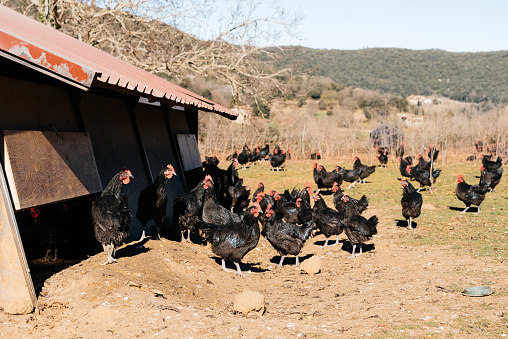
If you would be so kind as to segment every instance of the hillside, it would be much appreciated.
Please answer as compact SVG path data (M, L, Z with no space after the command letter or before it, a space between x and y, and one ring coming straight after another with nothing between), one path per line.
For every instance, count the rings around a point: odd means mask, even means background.
M377 48L357 50L323 50L300 47L284 48L284 57L279 60L277 66L282 68L289 65L298 64L305 70L312 70L313 75L329 77L336 82L343 85L400 94L405 97L412 94L428 95L436 94L456 100L474 102L490 101L497 102L508 102L508 79L505 75L508 68L508 51L477 53L454 53L438 50L413 50L390 48Z

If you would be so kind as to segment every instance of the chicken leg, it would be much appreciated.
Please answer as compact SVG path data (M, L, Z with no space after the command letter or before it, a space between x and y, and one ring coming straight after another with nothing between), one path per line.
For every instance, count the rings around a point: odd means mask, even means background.
M470 207L471 206L467 206L464 210L459 213L465 213Z
M299 259L299 255L296 255L296 262L295 267L298 267L300 264Z
M412 217L409 217L408 221L407 219L408 225L408 229L413 229L412 224Z
M143 229L141 237L138 241L139 242L145 239L146 239L145 231L145 227L143 225Z
M107 255L108 255L107 259L102 265L110 264L116 262L116 259L113 258L112 253L112 252L114 253L116 252L113 244L109 244L105 247L107 247ZM111 249L111 247L113 247L113 252Z
M285 258L285 255L281 255L281 258L279 263L278 266L281 267L283 266L283 262Z
M349 257L355 257L355 254L356 244L353 244L353 246L352 255Z
M243 277L247 277L248 276L244 274L241 270L239 263L235 262L236 268L237 266L237 272L235 273Z

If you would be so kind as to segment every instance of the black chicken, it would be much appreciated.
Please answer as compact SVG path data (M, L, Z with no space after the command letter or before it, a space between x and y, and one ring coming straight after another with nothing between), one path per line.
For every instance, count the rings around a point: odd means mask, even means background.
M355 158L354 156L355 161L353 165L353 169L360 169L361 171L359 177L360 178L359 182L362 183L362 179L364 184L365 184L365 179L375 172L376 166L369 166L362 164L359 158L355 156Z
M432 160L426 161L424 159L420 152L417 157L418 157L418 162L417 167L419 171L421 171L426 170L426 171L430 170L432 164L433 164Z
M406 169L409 174L419 183L420 183L420 188L416 191L419 192L425 186L430 186L430 190L432 190L432 185L440 175L440 169L435 169L432 173L432 177L430 174L430 170L420 170L419 167L412 167L408 165Z
M133 177L131 173L128 169L121 169L111 180L98 199L93 202L91 210L92 220L94 225L95 237L100 243L107 247L108 256L103 265L115 262L116 247L120 245L129 235L129 230L128 225L131 219L131 215L126 196L122 196L122 189L124 184L128 184Z
M216 155L214 155L211 157L205 156L204 166L218 166L219 162L220 162Z
M205 185L207 181L213 181L209 175L192 190L176 198L173 203L173 222L179 227L181 234L181 240L184 241L190 242L190 233L195 230L198 223L201 219L202 214L205 189ZM184 237L184 233L187 233L187 237Z
M480 168L481 172L480 183L489 183L490 192L492 192L496 191L495 187L499 184L504 171L501 167L494 172L489 171L482 166Z
M334 193L333 194L333 200L334 206L340 213L344 213L345 211L345 204L342 200L342 197L344 194L338 185L334 185L332 189ZM358 200L351 197L350 198L350 199L353 203L358 213L359 214L360 214L368 208L368 201L367 197L364 195Z
M376 158L380 163L380 167L382 167L387 168L388 156L383 154L376 156Z
M239 152L240 151L236 151L232 154L227 156L226 159L228 161L232 160L237 159Z
M456 187L456 195L458 199L466 204L466 208L460 213L465 213L469 209L472 204L478 206L477 210L477 214L479 213L481 204L485 198L485 196L491 184L481 182L477 185L470 185L466 183L463 175L459 174L456 178L458 183Z
M279 172L280 168L284 163L286 159L286 155L284 150L280 150L279 148L275 148L274 150L274 154L271 156L270 160L271 170L277 169L277 172Z
M260 181L259 180L257 187L257 188L254 192L252 198L252 202L256 202L257 200L258 193L263 192L264 192L264 184Z
M496 161L491 161L491 157L487 156L482 153L480 155L482 159L482 164L485 169L491 172L496 172L502 165L502 158L498 156Z
M146 238L145 233L145 227L150 220L154 221L157 228L157 235L156 239L160 239L160 227L166 219L166 209L168 197L166 191L167 185L167 181L177 174L176 173L172 165L168 164L166 168L162 169L158 174L154 182L150 185L141 191L138 200L138 208L136 214L136 218L139 220L143 227L142 235L139 241L141 241Z
M309 222L312 221L313 215L313 211L311 207L310 209L310 204L305 203L302 198L297 198L296 203L295 203L298 210L298 223L303 225L304 224Z
M310 183L306 183L305 185L304 183L304 189L303 189L298 193L297 198L297 199L300 198L305 208L310 208L310 197L313 193L312 186Z
M352 256L350 257L355 257L355 250L358 243L360 246L360 251L358 255L362 254L363 242L370 240L373 235L377 234L377 229L378 219L375 215L368 219L358 214L354 205L347 195L343 195L342 201L346 202L345 211L345 223L344 230L349 240L353 245Z
M258 161L259 159L259 151L260 151L258 146L256 144L256 146L252 152L250 153L249 154L248 158L249 162L254 163Z
M294 224L282 221L278 213L270 208L265 211L265 213L268 218L265 230L266 238L275 249L280 253L281 257L279 264L279 266L283 266L284 259L288 254L296 256L296 266L299 266L299 254L304 245L305 241L310 237L314 224L312 221L305 224L301 227L294 225Z
M312 166L313 166L313 175L314 181L319 189L321 189L326 188L323 182L322 175L321 177L321 173L318 169L318 165L315 161Z
M214 185L212 181L207 180L204 185L205 190L203 203L202 220L207 223L218 225L224 225L241 221L241 217L237 214L220 205L216 198L214 190Z
M299 213L299 209L297 209L296 203L292 201L288 201L287 199L281 199L281 194L277 192L274 197L275 199L275 204L273 207L279 217L289 223L294 224L299 223L298 215Z
M376 149L380 155L388 155L390 152L390 148L385 146L381 147L380 146L376 146Z
M398 158L400 157L401 159L404 155L404 152L405 142L402 142L396 150L396 157Z
M429 159L431 159L432 162L435 162L437 160L439 152L439 150L436 150L434 146L431 144L429 148L428 147L427 152Z
M269 153L269 146L267 143L264 148L259 149L259 159L261 160L265 160Z
M65 233L66 221L65 217L68 210L67 204L63 203L63 204L54 205L37 208L30 208L30 214L33 219L35 228L35 234L41 245L46 251L43 261L50 261L49 257L51 250L54 250L54 259L50 260L54 261L58 260L58 249L65 245L68 241Z
M408 166L411 167L411 164L409 163L404 159L400 157L398 159L400 164L399 165L399 169L400 173L403 177L412 178L412 175L407 171Z
M406 220L408 224L408 229L413 229L412 224L413 219L416 219L421 213L421 209L423 202L421 194L416 191L412 184L405 179L401 179L401 184L403 188L403 192L401 202L402 210L402 214Z
M332 209L327 207L325 202L320 195L318 190L313 196L314 201L313 212L313 220L317 228L326 236L326 241L323 247L328 247L328 241L330 236L335 235L337 236L336 241L334 245L337 245L339 241L339 235L343 232L345 224L344 223L344 215Z
M246 144L240 154L239 152L237 159L240 165L242 165L242 169L243 169L247 168L245 166L249 161L249 149Z
M243 179L239 178L236 183L232 186L228 186L228 193L231 198L231 210L236 213L243 211L244 209L248 207L249 203L250 190L243 186Z
M242 259L246 254L257 246L260 236L260 231L257 218L261 210L259 204L255 204L241 214L240 221L234 222L230 222L220 225L210 224L210 223L200 226L206 235L206 239L211 245L212 252L221 258L222 262L222 270L229 272L233 271L226 269L225 260L229 260L234 262L237 269L236 273L242 276L246 276L242 272L239 265Z
M351 188L351 186L355 186L356 180L357 182L360 178L361 169L359 168L357 169L347 170L336 165L336 169L339 174L342 174L343 181L349 182L351 184L346 188Z
M333 187L334 183L336 183L340 186L341 185L343 181L342 174L334 171L332 172L328 172L323 165L319 164L317 168L317 169L321 176L322 181L322 185L327 189L331 189Z

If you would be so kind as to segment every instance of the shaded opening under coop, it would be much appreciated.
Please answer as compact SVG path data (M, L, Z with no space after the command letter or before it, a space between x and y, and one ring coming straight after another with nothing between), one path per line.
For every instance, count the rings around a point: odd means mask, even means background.
M91 215L91 206L93 199L93 194L69 200L15 212L16 219L36 294L40 293L45 281L54 274L82 261L102 251L102 246L95 238Z

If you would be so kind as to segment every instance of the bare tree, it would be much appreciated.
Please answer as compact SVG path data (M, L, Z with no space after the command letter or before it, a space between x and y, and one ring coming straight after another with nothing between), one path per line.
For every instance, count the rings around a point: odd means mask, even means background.
M236 0L232 1L198 0L103 0L25 0L30 2L23 11L30 14L70 35L148 71L177 81L195 75L213 77L230 86L235 104L247 100L261 103L275 96L284 96L288 90L286 82L280 80L293 72L290 68L276 69L271 63L281 56L265 48L284 34L291 34L302 18L274 5L268 7L261 2ZM201 35L204 39L196 38Z

